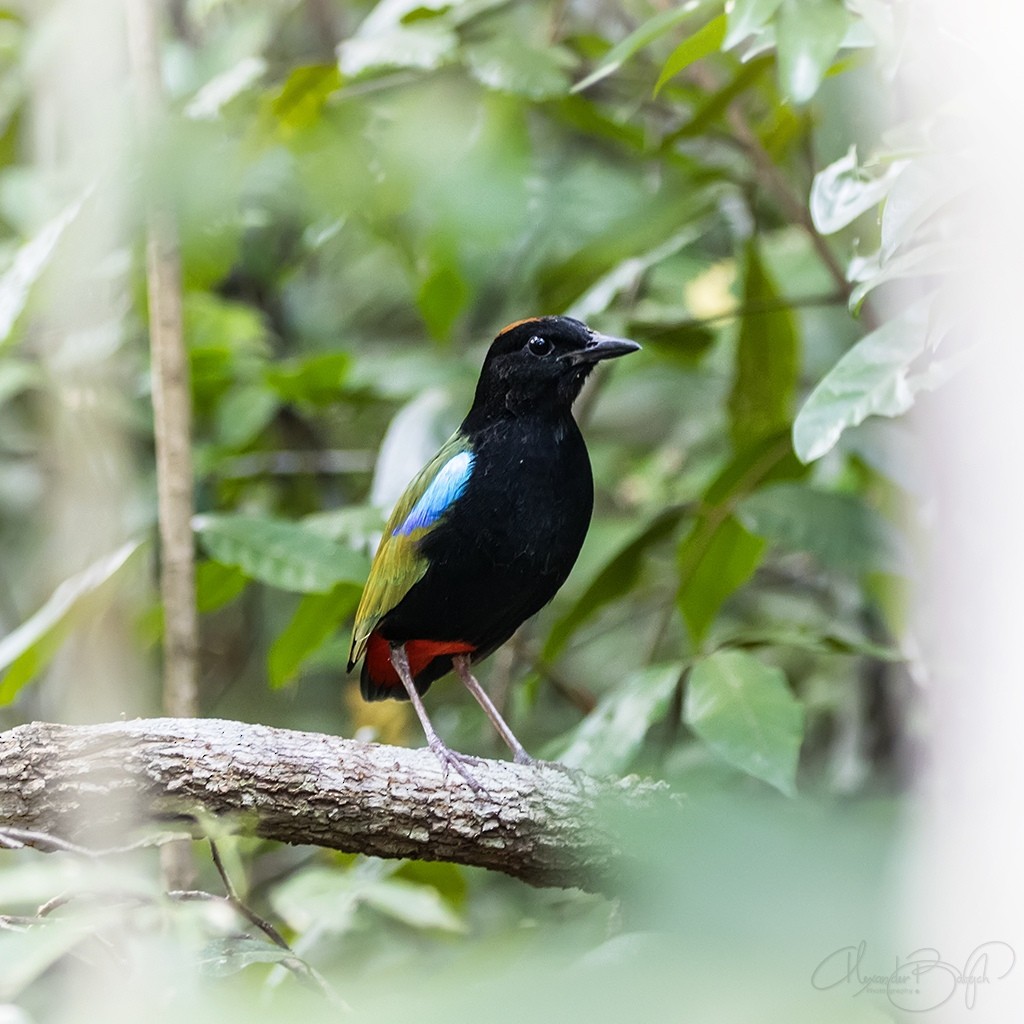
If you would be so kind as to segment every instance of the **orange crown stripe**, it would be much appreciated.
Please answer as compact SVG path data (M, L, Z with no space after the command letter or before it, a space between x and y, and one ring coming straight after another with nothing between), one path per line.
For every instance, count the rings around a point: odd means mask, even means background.
M540 321L541 317L528 317L510 323L499 331L497 337L500 337L512 330L524 324Z

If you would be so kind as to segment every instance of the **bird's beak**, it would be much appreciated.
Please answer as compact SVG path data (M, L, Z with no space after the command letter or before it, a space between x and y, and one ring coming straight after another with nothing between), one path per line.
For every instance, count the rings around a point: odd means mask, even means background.
M640 350L641 346L631 340L607 336L595 332L584 348L561 356L562 359L568 360L574 365L584 363L595 363L601 360L618 357Z

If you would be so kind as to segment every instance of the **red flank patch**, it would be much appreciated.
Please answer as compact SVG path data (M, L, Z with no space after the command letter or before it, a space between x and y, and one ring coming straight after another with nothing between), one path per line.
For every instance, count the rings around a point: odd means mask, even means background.
M471 652L476 648L472 645L463 641L437 641L416 639L407 641L405 646L411 672L414 678L436 657L443 655L451 655ZM401 681L390 660L390 645L379 633L373 632L369 638L367 647L366 660L371 680L378 685L389 686L402 686Z

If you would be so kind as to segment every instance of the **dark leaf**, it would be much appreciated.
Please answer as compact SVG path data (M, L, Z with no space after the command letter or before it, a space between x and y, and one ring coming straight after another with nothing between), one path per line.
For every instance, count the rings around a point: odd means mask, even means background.
M651 547L667 538L676 527L686 509L678 507L668 509L645 525L627 541L624 546L614 553L570 610L554 624L545 644L542 657L551 661L559 655L574 632L603 606L628 592L639 579L644 557Z
M781 295L764 267L756 242L748 245L742 306L747 310L767 310L745 313L741 322L736 357L736 372L728 403L731 419L731 434L735 448L743 448L783 429L790 423L798 369L798 338L795 319L791 310L781 307Z
M649 45L676 25L697 13L704 4L683 4L660 12L656 14L609 50L597 68L573 87L572 93L581 92L617 71L624 63L642 49Z
M744 499L737 507L737 517L750 531L785 549L810 552L828 567L859 573L872 570L893 571L898 563L898 545L894 529L856 495L818 490L799 483L781 483L763 489Z
M804 709L793 695L782 672L741 651L720 650L696 663L689 676L684 707L684 720L717 754L731 764L777 788L786 795L795 795L795 776L804 727Z
M677 602L695 645L701 642L725 601L740 587L749 580L760 563L766 545L764 540L749 533L733 515L727 515L717 521L707 520L696 525L680 546L678 556L680 579Z
M338 627L340 622L354 610L362 589L354 584L342 584L325 594L305 594L288 624L276 638L268 654L267 665L269 682L272 689L278 689L293 681L305 660L316 652Z

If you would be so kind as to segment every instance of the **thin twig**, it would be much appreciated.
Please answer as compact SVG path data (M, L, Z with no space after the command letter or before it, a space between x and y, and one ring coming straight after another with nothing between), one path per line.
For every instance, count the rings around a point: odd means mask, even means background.
M0 827L0 845L8 849L22 849L29 847L44 852L63 852L94 859L130 852L191 838L190 834L183 832L165 832L147 835L131 843L111 847L93 848L80 845L46 832L29 830L10 826Z
M276 945L291 955L281 963L308 984L318 989L335 1008L351 1012L351 1007L319 972L295 953L291 946L271 923L259 915L240 899L224 865L216 843L213 839L208 839L213 861L227 892L226 900L238 913L266 935Z
M192 526L193 504L193 472L190 431L191 411L188 355L185 347L180 256L175 218L165 202L149 197L146 251L159 529L161 542L160 581L164 620L163 648L164 652L163 706L167 714L177 717L195 717L198 713L197 665L198 619L195 601L195 562ZM159 6L150 0L127 0L129 47L143 142L152 142L153 128L164 106L159 44ZM162 862L170 885L180 886L194 874L190 845L170 845L162 850Z
M208 839L214 864L224 884L227 894L227 900L236 910L252 924L264 932L271 941L281 948L292 952L291 947L276 928L250 908L241 900L227 872L220 855L218 847L213 839Z
M847 301L846 291L835 292L740 305L706 317L690 318L666 325L661 332L657 326L645 326L644 335L656 340L659 333L673 333L677 331L702 327L730 320L767 314L801 308L813 308L834 305L845 305Z
M190 428L191 413L188 357L184 337L180 255L175 220L166 203L151 195L148 212L147 266L158 501L161 544L161 593L164 609L164 708L173 717L194 717L198 712L196 657L198 632L194 590L193 481ZM138 97L139 117L144 137L153 136L153 126L163 106L157 19L159 8L148 0L130 0L128 7L133 74Z

